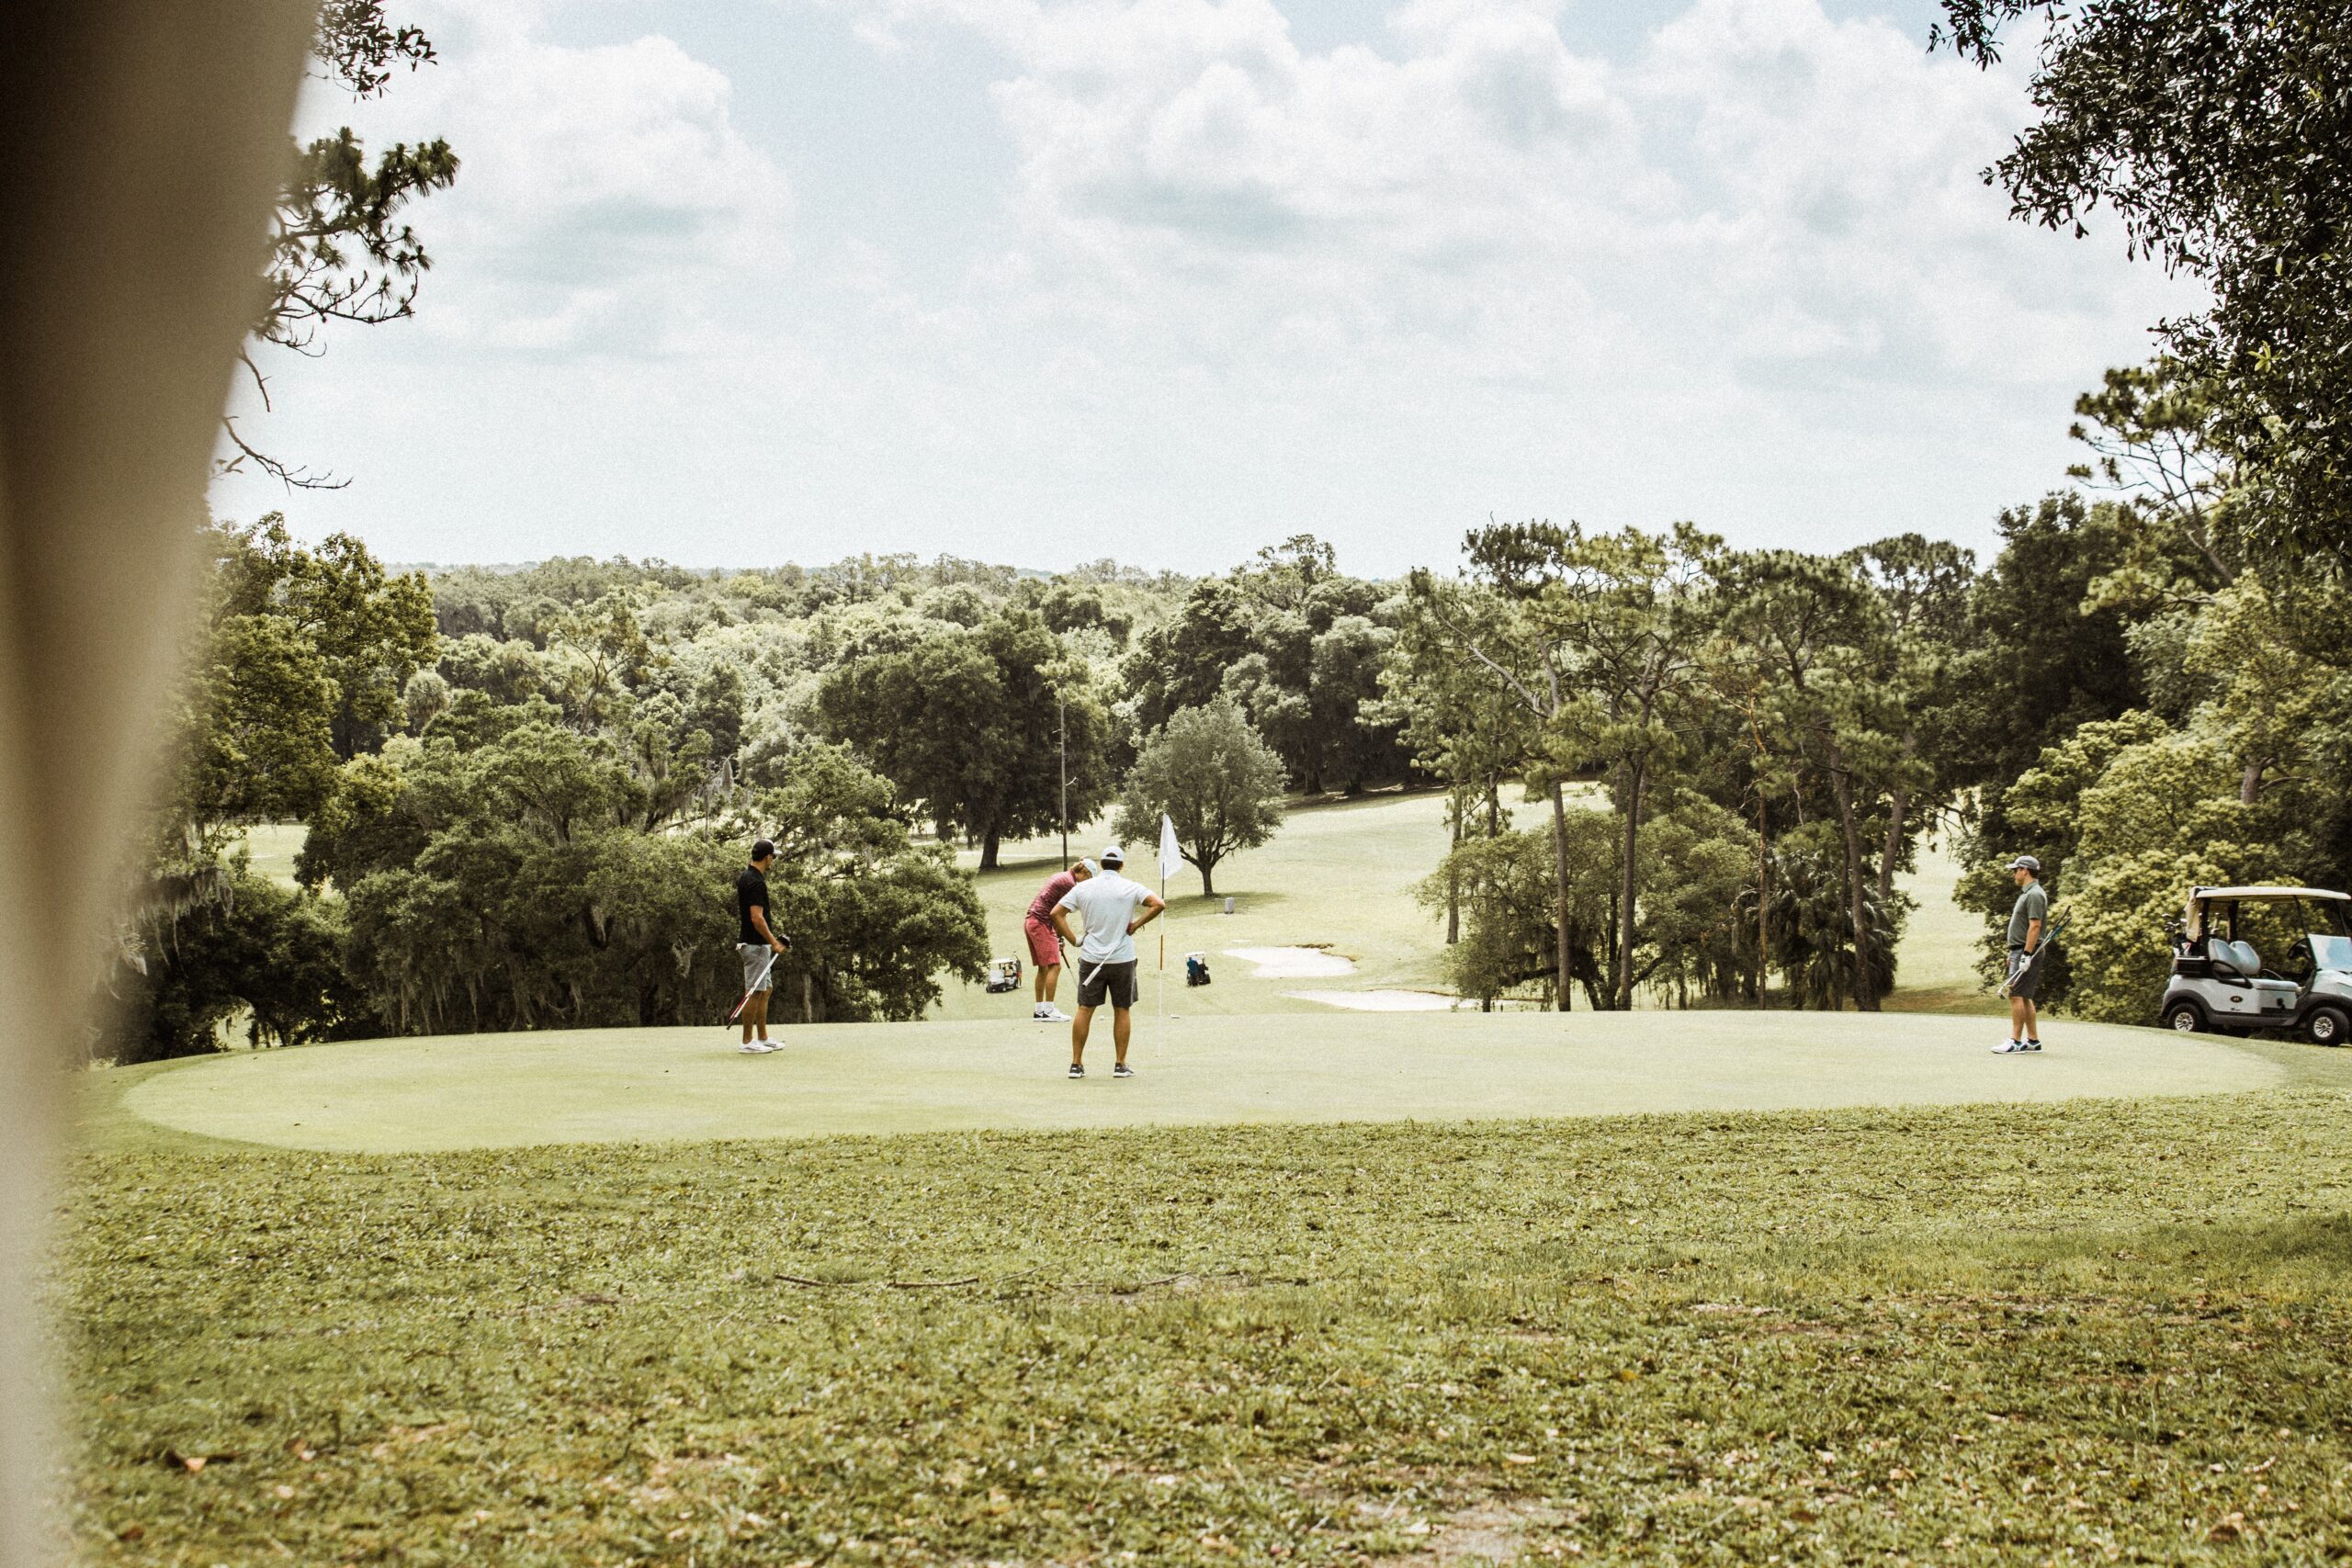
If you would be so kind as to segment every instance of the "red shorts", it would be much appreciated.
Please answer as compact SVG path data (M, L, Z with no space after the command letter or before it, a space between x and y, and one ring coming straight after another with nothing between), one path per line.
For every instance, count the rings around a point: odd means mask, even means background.
M1032 918L1024 918L1024 928L1033 964L1039 968L1059 965L1062 962L1059 939L1050 922Z

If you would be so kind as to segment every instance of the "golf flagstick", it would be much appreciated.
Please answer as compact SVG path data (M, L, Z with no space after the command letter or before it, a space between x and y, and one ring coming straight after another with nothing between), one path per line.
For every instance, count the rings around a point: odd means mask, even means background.
M1163 907L1159 944L1159 1010L1160 1021L1165 1019L1165 972L1166 937L1170 917L1166 910L1168 877L1182 863L1182 853L1172 820L1168 814L1163 813L1158 859L1161 883L1160 893Z

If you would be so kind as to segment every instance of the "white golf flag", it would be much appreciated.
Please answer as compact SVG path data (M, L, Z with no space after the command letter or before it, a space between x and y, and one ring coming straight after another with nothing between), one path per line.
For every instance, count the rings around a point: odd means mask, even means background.
M1163 814L1158 857L1159 866L1163 882L1178 873L1182 863L1182 857L1172 819L1167 815Z

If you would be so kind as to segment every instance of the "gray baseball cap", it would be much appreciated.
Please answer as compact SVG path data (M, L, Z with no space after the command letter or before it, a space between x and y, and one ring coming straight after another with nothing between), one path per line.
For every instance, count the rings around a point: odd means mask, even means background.
M2023 869L2038 874L2041 869L2041 863L2037 858L2029 854L2022 854L2014 858L2005 868L2010 870Z

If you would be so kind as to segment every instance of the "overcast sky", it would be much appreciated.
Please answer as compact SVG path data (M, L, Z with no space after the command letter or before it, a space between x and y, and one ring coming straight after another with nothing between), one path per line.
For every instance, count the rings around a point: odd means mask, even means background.
M313 92L303 128L447 136L464 162L458 183L412 211L435 259L412 321L328 335L324 357L270 359L277 411L244 426L267 450L351 478L345 491L293 494L254 477L220 482L215 512L239 521L281 506L304 536L349 529L397 561L513 561L583 551L743 566L907 549L1058 569L1091 558L1210 571L1293 531L1317 532L1367 574L1453 561L1462 532L1493 515L1656 526L1688 518L1738 543L1839 547L1909 528L1985 547L1994 513L2064 482L2071 399L2106 367L2144 357L2150 322L2193 301L2106 231L2082 242L2018 226L1977 175L2028 118L2019 70L1985 73L1925 49L1932 0L743 0L725 6L629 0L439 0L410 8L442 56L374 104Z

